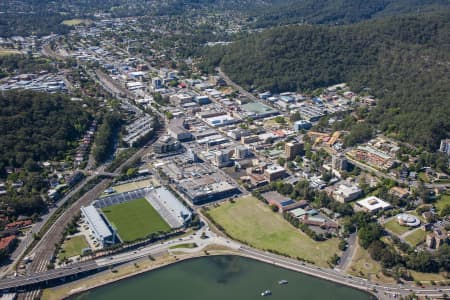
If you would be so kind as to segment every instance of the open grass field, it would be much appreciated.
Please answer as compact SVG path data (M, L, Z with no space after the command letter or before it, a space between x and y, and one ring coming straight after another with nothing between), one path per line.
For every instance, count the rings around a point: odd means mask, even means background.
M418 229L416 230L404 238L409 243L414 247L421 243L425 241L426 233L426 232L421 229Z
M69 19L71 20L66 20L61 23L68 26L74 26L82 24L86 24L87 25L91 23L92 22L91 20L83 19Z
M396 218L395 217L383 225L386 229L399 236L407 232L410 228L406 226L403 226L398 223Z
M374 282L387 283L394 283L395 281L393 278L383 275L381 265L377 262L373 260L367 250L363 248L357 244L354 256L351 263L348 267L346 271L347 273L352 275L369 279Z
M22 54L23 53L19 51L14 49L8 49L0 48L0 56L14 55L18 54Z
M338 239L333 239L322 242L316 242L284 220L281 214L272 212L269 207L251 196L247 196L237 199L234 203L226 202L215 208L209 209L209 215L216 223L220 224L231 237L246 242L254 247L261 249L271 249L294 257L298 257L312 261L321 266L327 266L327 260L336 253L339 254L338 245Z
M81 254L81 253L84 248L88 248L89 246L84 236L74 236L76 237L71 237L70 240L66 240L63 244L62 246L62 250L58 255L58 259L63 260L67 258L73 257Z
M436 202L436 207L440 210L447 205L450 205L450 194L443 194L439 197L441 198Z
M149 187L152 183L153 182L149 179L144 180L138 181L115 186L113 188L117 193L121 193L130 191L146 187Z
M166 232L170 231L170 227L162 218L154 208L149 204L145 198L142 198L103 208L102 210L106 217L113 227L117 228L120 238L124 241L131 241L148 236L149 234L159 232L159 231Z

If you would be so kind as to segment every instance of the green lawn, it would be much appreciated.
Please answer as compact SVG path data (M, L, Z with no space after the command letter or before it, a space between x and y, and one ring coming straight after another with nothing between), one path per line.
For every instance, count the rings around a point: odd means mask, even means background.
M93 21L85 19L84 19L69 19L71 20L66 20L61 23L68 26L74 26L82 24L89 24Z
M421 229L417 229L417 230L405 237L405 240L413 246L415 247L416 246L421 243L425 241L426 233L426 232Z
M185 248L192 249L197 247L199 246L195 243L186 243L182 244L176 245L169 247L169 249L174 249Z
M64 242L62 246L62 251L59 252L58 257L59 260L63 260L66 258L75 257L73 256L81 255L81 253L84 248L88 248L89 246L84 236L75 236Z
M113 227L117 228L120 238L124 241L133 241L137 239L145 237L152 233L160 232L166 232L170 231L170 227L162 218L158 213L148 202L145 198L142 198L103 208L102 210L106 217Z
M443 194L439 197L441 198L436 202L436 207L440 210L447 205L450 205L450 194Z
M388 230L397 235L401 235L408 231L410 229L409 227L400 225L397 221L396 217L395 217L383 225Z
M257 248L267 250L274 250L288 255L294 257L298 257L312 261L321 266L327 266L327 260L336 253L340 252L337 247L338 243L338 239L333 239L322 242L317 242L313 240L284 220L281 214L272 212L268 206L262 203L253 197L248 196L236 200L235 203L227 202L223 203L218 207L209 210L209 215L216 223L220 224L230 236L238 240L244 241Z

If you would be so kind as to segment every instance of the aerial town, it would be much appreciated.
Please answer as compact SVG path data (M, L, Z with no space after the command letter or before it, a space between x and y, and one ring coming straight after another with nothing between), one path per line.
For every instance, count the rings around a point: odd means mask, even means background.
M76 139L70 142L71 150L55 160L38 160L31 166L4 165L6 176L0 178L0 197L12 197L26 192L41 198L43 209L30 214L30 207L13 206L2 200L0 211L0 249L4 263L0 266L2 299L45 299L46 290L54 291L63 282L75 291L78 280L86 275L120 273L122 266L164 264L186 257L236 253L368 292L380 299L419 299L432 299L444 299L450 292L448 266L439 259L448 261L450 237L450 139L442 139L438 151L432 153L379 130L371 135L346 128L347 120L363 126L380 100L368 90L355 93L346 82L310 91L272 92L258 89L246 90L231 79L219 68L208 74L202 71L193 59L182 59L168 41L164 48L163 37L184 29L163 27L151 29L152 39L142 38L149 21L136 18L111 18L107 15L98 15L96 20L72 26L70 33L42 36L0 38L0 48L25 54L38 62L32 69L12 72L0 79L0 92L7 93L18 91L47 93L67 97L69 103L80 106L90 114ZM220 29L228 34L239 31L241 24L235 18ZM108 154L100 154L102 136L107 134ZM39 190L36 186L34 174L40 174ZM48 69L43 60L55 61ZM203 46L215 47L218 41Z

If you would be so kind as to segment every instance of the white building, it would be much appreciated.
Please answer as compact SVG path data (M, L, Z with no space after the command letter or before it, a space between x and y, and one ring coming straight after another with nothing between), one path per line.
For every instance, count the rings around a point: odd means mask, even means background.
M374 196L371 196L356 202L359 207L368 212L373 213L374 213L380 210L385 210L391 208L390 204L384 201L379 198Z
M362 191L360 188L355 185L350 185L352 186L342 184L340 185L339 185L338 189L333 192L333 198L337 201L343 203L355 200L362 195Z

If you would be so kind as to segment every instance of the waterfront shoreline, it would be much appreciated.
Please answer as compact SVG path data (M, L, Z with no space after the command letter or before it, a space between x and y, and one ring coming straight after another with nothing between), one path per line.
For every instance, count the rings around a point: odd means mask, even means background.
M114 278L108 278L95 282L91 285L82 280L66 284L69 285L75 285L63 297L57 299L67 299L94 289L105 286L149 272L171 266L177 263L189 260L210 256L215 256L232 255L247 258L264 263L303 274L340 285L362 291L372 296L376 297L373 291L365 289L346 283L335 281L320 275L309 272L273 262L269 260L235 251L231 249L215 250L208 250L200 249L195 252L188 252L176 251L176 254L168 252L168 257L157 258L154 265L151 264L140 269L137 268L134 270L121 276ZM119 272L124 270L140 262L135 262L118 266L117 268ZM47 289L57 294L58 289L63 289L68 288L63 286ZM51 296L51 294L43 298L45 300L52 300L57 298ZM105 271L92 276L105 275L112 270ZM157 262L159 258L161 261Z

